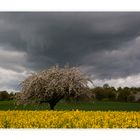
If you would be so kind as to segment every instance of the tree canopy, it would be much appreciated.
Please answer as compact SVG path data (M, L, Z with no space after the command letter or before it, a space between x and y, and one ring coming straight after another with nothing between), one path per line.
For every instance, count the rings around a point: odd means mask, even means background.
M89 90L88 83L89 82L93 83L92 82L89 78L76 67L70 67L66 66L63 68L58 67L60 66L55 66L51 68L37 73L34 73L25 79L21 84L21 93L18 97L17 103L22 104L38 103L36 104L45 103L49 103L50 107L50 109L54 109L54 106L63 98L68 97L66 98L71 97L75 98L81 94L86 92Z

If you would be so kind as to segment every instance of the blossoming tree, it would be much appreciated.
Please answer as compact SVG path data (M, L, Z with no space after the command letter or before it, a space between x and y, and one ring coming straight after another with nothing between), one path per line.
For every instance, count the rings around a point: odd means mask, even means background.
M51 109L53 110L55 106L61 99L71 97L75 98L77 97L84 92L85 93L88 89L89 91L88 83L91 82L92 84L92 81L76 67L70 67L66 66L63 68L58 67L60 66L55 66L51 68L40 72L39 73L35 73L26 78L21 84L21 93L19 97L18 95L17 103L20 104L29 104L33 103L37 104L44 103L49 103Z

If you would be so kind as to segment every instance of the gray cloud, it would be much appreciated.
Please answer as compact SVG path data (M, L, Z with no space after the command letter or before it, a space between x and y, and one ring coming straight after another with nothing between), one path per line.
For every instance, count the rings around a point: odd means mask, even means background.
M7 12L8 13L0 12L0 50L8 51L12 53L16 52L17 56L16 57L6 54L10 56L7 59L4 55L0 56L1 60L0 63L0 67L7 69L11 69L17 72L22 72L27 69L37 71L42 69L47 68L57 63L62 66L68 63L74 66L78 66L84 71L94 76L95 79L110 79L115 78L126 77L130 75L136 75L140 73L140 46L139 48L140 40L140 12L43 12L45 13L39 12L18 12L13 13Z
M131 41L122 44L119 49L109 50L104 50L94 54L95 53L92 53L85 58L84 59L85 65L82 67L91 66L87 71L92 74L96 74L95 75L94 77L100 79L110 79L115 78L126 77L130 75L135 75L140 73L140 66L139 68L140 62L140 45L139 47L140 41L140 37L137 37L137 38ZM91 61L88 61L89 60Z

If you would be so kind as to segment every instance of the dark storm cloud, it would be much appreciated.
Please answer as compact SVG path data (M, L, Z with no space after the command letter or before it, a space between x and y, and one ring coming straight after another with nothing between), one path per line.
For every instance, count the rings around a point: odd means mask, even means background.
M52 12L54 13L48 12L45 13L38 12L34 13L0 13L0 47L4 49L4 50L22 52L26 54L26 65L24 61L24 65L32 70L38 70L46 68L55 64L63 65L67 64L79 66L84 70L89 73L95 75L95 77L100 79L109 78L126 77L126 76L140 73L140 51L139 47L140 23L140 13L127 13L115 12L117 13L110 12L106 13L102 12L94 12L76 13L72 12L68 13ZM20 64L23 68L23 63ZM10 69L13 66L9 65ZM23 57L18 60L23 59L24 58ZM0 67L4 67L4 63L3 65Z

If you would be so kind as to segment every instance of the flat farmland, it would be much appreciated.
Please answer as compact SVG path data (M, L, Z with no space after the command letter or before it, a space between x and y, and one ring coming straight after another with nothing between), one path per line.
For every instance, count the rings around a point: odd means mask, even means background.
M77 103L73 102L69 103L65 102L60 102L56 105L55 110L59 111L70 110L68 111L75 110L92 111L140 111L140 103L132 103L116 102L93 102L95 103L89 102L91 103L83 102L79 102ZM14 101L0 101L0 110L31 110L49 110L49 108L48 104L34 105L26 105L28 106L21 105L17 106Z

